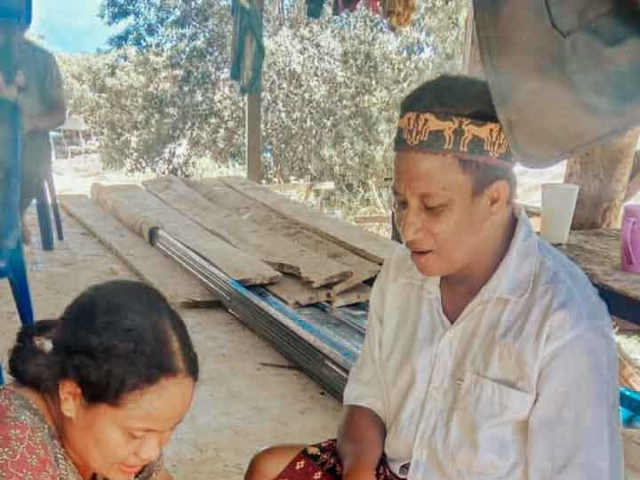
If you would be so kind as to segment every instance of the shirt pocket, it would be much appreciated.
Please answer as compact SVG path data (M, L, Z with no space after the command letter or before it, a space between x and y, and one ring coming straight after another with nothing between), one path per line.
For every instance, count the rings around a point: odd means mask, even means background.
M536 395L518 390L494 380L474 374L470 374L458 382L452 408L448 415L445 449L450 470L456 472L456 479L468 478L476 480L485 479L516 478L514 473L524 465L527 421Z

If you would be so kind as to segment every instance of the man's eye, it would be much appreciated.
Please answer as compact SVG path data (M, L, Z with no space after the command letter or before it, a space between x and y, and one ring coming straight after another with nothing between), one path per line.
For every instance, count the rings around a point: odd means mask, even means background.
M397 204L397 208L401 210L405 210L406 209L408 205L407 202L400 202Z
M447 206L447 204L441 204L437 205L424 205L425 210L431 212L439 212L444 210Z
M129 435L132 439L139 440L143 439L145 435L144 433L133 432L129 432Z

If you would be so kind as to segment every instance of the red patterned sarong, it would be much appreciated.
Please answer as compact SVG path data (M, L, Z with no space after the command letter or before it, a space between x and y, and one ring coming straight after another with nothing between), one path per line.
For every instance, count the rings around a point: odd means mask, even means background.
M338 453L336 440L330 440L319 444L310 446L299 453L275 480L342 480L342 466ZM392 472L388 464L384 454L376 469L376 480L400 480L402 479Z

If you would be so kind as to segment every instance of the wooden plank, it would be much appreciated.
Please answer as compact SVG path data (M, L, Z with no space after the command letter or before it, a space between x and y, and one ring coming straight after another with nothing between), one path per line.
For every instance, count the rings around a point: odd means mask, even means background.
M58 197L63 208L110 250L115 254L137 275L143 280L160 291L170 302L179 307L195 307L203 305L210 305L217 300L215 295L211 292L193 276L159 251L154 248L143 239L130 231L126 227L86 196L80 195L62 195Z
M299 279L293 276L285 274L280 281L274 284L267 286L268 290L285 302L290 307L295 308L328 301L330 297L330 289L326 287L317 288L315 289L304 283Z
M330 302L335 308L361 303L365 303L369 301L372 288L365 284L361 284L332 298Z
M266 287L269 291L278 297L289 306L293 308L298 308L324 302L331 303L335 308L359 303L368 302L370 297L371 289L368 285L361 284L347 291L337 295L332 295L330 288L324 287L314 289L303 283L300 279L290 275L285 274L279 282Z
M245 285L267 284L278 280L282 276L269 266L252 256L230 245L212 234L192 220L182 215L139 186L131 185L119 185L106 187L95 183L92 188L92 197L108 211L135 232L148 239L151 228L159 227L218 267L233 279Z
M240 216L274 233L285 237L299 245L346 266L354 273L350 278L332 287L332 295L337 295L359 284L376 276L380 269L380 265L367 260L294 222L257 201L247 197L228 187L217 179L212 178L197 182L190 180L185 180L186 184L211 202Z
M583 269L593 283L636 301L640 301L640 275L623 272L620 267L620 230L599 229L597 230L589 230L571 231L567 245L557 247Z
M359 225L370 224L385 224L389 225L391 222L391 215L363 215L354 217L354 222Z
M633 362L621 347L618 345L617 349L619 361L619 383L623 386L632 390L640 391L640 372L636 367Z
M631 333L640 334L640 326L630 322L618 318L614 318L616 328L617 332L624 333Z
M640 430L623 429L623 439L624 451L625 465L627 468L640 474Z
M381 264L389 257L398 245L391 240L369 232L357 226L334 219L294 201L273 192L268 188L255 184L248 183L248 180L235 177L223 177L222 182L242 194L263 204L291 220L318 234L371 261Z
M175 177L164 177L143 183L147 190L170 206L193 220L214 234L235 247L255 256L279 271L299 277L315 288L339 282L351 277L353 272L347 267L311 250L299 245L283 236L262 228L251 221L240 217L235 213L220 207L205 198Z

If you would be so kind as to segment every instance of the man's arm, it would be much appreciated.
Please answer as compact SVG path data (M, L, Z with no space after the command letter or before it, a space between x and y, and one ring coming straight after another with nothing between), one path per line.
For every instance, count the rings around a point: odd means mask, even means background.
M45 72L45 77L37 80L40 88L45 110L42 114L30 116L25 116L23 120L23 127L25 132L40 131L47 132L56 128L63 124L66 119L66 107L62 75L54 55L50 54Z
M345 411L338 433L338 448L344 471L344 480L374 480L375 471L383 453L386 434L384 419L384 388L379 366L379 359L381 319L373 303L369 316L367 330L361 354L350 373L344 396Z
M343 475L346 480L375 479L375 471L383 452L386 429L382 419L373 411L365 407L347 406L344 415L339 431L338 440L338 447L344 471Z
M567 480L622 480L624 476L618 404L618 360L611 329L601 326L594 326L573 335L569 339L552 344L544 357L538 384L538 396L530 418L528 432L528 480L562 479Z
M63 100L57 104L53 106L46 112L40 115L28 116L24 116L23 121L23 129L25 133L37 131L42 131L47 132L56 128L63 124L66 119L66 106Z

